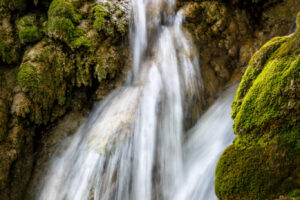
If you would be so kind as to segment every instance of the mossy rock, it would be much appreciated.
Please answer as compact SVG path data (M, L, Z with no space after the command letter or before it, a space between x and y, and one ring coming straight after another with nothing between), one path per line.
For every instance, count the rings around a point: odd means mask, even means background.
M72 49L83 47L91 47L92 45L88 39L86 35L85 31L77 27L80 22L82 17L78 13L76 7L70 2L63 0L53 0L49 8L48 15L47 33L51 37L60 40L64 42Z
M53 0L49 8L48 12L48 16L49 18L56 17L67 18L71 20L71 21L75 23L79 23L81 18L81 16L77 13L76 9L73 5L73 4L65 0Z
M128 30L128 17L126 11L118 3L110 2L109 1L104 3L102 2L97 3L96 5L91 8L91 14L92 18L93 28L99 32L104 34L107 37L113 37L117 38L119 37L123 37L127 34Z
M264 45L251 59L236 94L232 107L232 116L234 120L234 131L238 136L232 145L225 150L218 163L216 171L216 177L215 188L218 199L273 199L281 195L288 195L288 193L300 187L299 181L300 171L300 104L299 100L300 70L300 29L299 22L296 31L290 36L274 38ZM299 20L300 16L299 14L297 20Z
M30 14L32 15L27 15L21 18L17 23L18 29L19 38L22 43L30 43L35 42L41 40L42 36L41 27L39 26L37 16Z
M75 73L74 63L62 49L61 45L55 45L46 41L41 41L32 48L26 51L17 78L23 92L25 92L32 103L31 108L30 119L37 124L46 123L51 119L51 113L54 105L58 105L63 106L66 102L67 94L70 89L74 73Z

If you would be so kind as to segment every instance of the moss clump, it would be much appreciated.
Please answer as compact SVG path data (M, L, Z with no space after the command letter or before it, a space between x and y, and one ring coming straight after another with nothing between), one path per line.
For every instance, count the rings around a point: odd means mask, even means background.
M38 89L39 87L39 80L37 75L36 68L30 63L24 63L21 67L19 72L18 75L18 81L19 85L23 86L25 90L25 91L34 90Z
M65 0L53 0L49 8L48 13L49 18L54 17L68 18L69 19L73 22L75 23L79 23L81 18L81 16L77 13L76 9L73 5L73 4Z
M23 17L17 22L19 33L19 38L22 43L29 43L38 41L42 38L42 34L38 25L36 16L34 15L28 15Z
M300 160L299 156L300 152L300 104L299 100L300 68L300 29L298 24L296 32L290 36L284 37L278 37L273 39L262 47L251 59L247 70L237 91L232 107L232 116L235 120L234 125L234 131L238 136L230 147L225 150L218 163L216 171L216 180L215 187L217 196L221 199L273 199L281 195L286 195L295 189L299 188Z
M97 30L97 31L101 31L105 29L105 18L109 18L110 13L109 12L108 10L110 7L108 3L104 5L97 5L92 8L93 18L94 16L93 28Z
M299 138L299 129L293 128L292 130L280 133L280 135L275 135L270 132L261 137L250 135L239 135L234 142L234 144L227 148L219 160L216 170L216 178L215 189L217 196L221 199L273 199L279 195L288 193L299 186L297 182L298 178L299 170L297 167L300 163L298 156L300 152L299 143L296 138L298 133Z
M43 35L39 32L39 28L34 26L32 27L28 27L23 29L19 31L19 38L22 43L35 42L40 40L42 36Z
M55 17L48 20L48 32L50 35L51 36L55 37L68 43L69 42L73 39L74 35L75 27L73 23L70 19L66 18Z
M280 47L281 44L287 40L287 38L283 37L277 37L272 39L262 47L259 51L254 54L249 63L248 67L237 91L236 94L232 107L232 117L235 118L236 114L239 112L240 108L243 98L248 90L252 86L253 82L261 72L263 69L264 65L268 60L273 52Z
M76 25L81 21L81 16L77 13L76 9L73 4L67 1L63 0L54 0L51 4L48 13L49 18L47 28L47 32L50 37L56 38L66 43L69 47L74 48L78 48L83 46L86 47L90 47L91 45L83 30L76 27Z

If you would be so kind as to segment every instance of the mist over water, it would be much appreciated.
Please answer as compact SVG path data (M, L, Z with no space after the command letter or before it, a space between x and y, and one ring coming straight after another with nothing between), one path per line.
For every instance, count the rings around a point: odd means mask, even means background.
M121 87L117 89L102 102L96 105L89 117L76 133L65 141L57 155L53 159L49 173L44 178L40 192L36 198L40 200L170 200L216 199L214 192L214 172L216 163L221 153L233 141L232 122L230 118L230 110L235 88L230 89L222 95L191 130L186 133L183 126L188 113L186 111L195 98L201 98L202 85L198 59L187 33L183 32L181 27L184 17L180 11L175 12L175 0L132 0L132 13L134 17L130 37L132 45L133 61L132 73L128 75L128 81ZM184 135L188 135L187 141L183 140Z

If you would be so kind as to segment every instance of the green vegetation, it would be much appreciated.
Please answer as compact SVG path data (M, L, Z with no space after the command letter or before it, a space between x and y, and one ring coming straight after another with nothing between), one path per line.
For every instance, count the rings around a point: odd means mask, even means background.
M215 187L217 196L221 199L272 199L290 193L294 195L296 190L299 186L300 142L300 104L299 100L300 66L300 28L299 24L300 14L298 14L297 21L298 27L294 34L286 37L280 37L274 38L264 45L251 59L236 94L232 107L232 116L235 120L234 125L234 131L238 136L232 145L225 150L218 163L216 171L216 180Z
M97 31L101 31L105 29L105 18L109 18L109 11L110 7L109 3L104 4L106 5L97 5L92 8L93 18L94 16L93 28L97 30Z
M106 37L120 37L117 35L124 36L125 36L127 32L127 27L128 23L126 17L124 17L124 12L119 8L117 4L113 4L110 2L106 2L104 3L98 3L91 9L92 15L93 24L93 28L99 32L103 33Z
M48 18L49 18L47 27L47 32L49 36L60 40L64 42L70 46L68 47L74 48L78 48L82 46L89 47L92 45L88 40L83 30L76 27L77 24L80 23L81 17L77 12L76 8L70 2L63 0L54 0L51 4L48 13Z
M20 19L17 25L18 25L19 33L19 38L22 43L29 43L38 41L42 38L42 34L40 30L41 29L38 25L36 16L34 15L26 15Z
M43 41L37 44L34 48L24 54L24 62L21 66L17 76L18 83L21 87L23 92L26 92L32 103L33 108L31 109L36 111L31 113L30 119L37 124L46 123L50 120L51 109L52 111L54 104L63 105L66 103L67 83L65 78L71 78L71 75L74 74L74 68L71 61L61 49L59 46L49 45L47 42Z

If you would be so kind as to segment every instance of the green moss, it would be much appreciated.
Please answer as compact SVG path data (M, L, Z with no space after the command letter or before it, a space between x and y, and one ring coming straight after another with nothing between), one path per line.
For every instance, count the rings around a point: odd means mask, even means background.
M97 30L97 31L101 31L105 29L105 18L109 17L109 12L107 6L101 5L97 5L92 8L93 18L94 16L93 28Z
M26 90L36 90L39 86L39 78L38 80L36 69L32 64L28 63L24 63L21 67L19 72L18 74L17 81L18 79L18 84L24 87L26 87Z
M86 33L82 30L75 26L80 22L81 16L77 12L75 8L72 3L62 0L54 0L51 4L48 13L49 18L47 28L47 32L49 36L59 39L67 44L71 48L90 47L92 46L88 39L85 35Z
M70 19L66 18L54 17L52 18L50 18L48 22L48 33L52 36L66 42L66 43L70 42L73 38L75 27L73 23Z
M128 24L128 20L124 13L125 12L121 9L120 9L118 4L115 4L111 2L102 3L100 2L95 5L91 10L93 23L93 28L99 32L104 34L106 37L110 37L125 36L127 33Z
M17 23L18 26L31 26L36 24L36 16L32 14L28 14L30 15L23 16L22 19L21 17Z
M235 96L234 101L232 105L232 117L235 118L236 114L239 112L241 104L243 100L243 98L250 87L252 86L253 82L260 73L262 70L264 65L270 57L273 52L280 47L281 44L287 40L285 37L277 37L272 39L268 42L257 52L254 55L251 59L249 63L248 67L245 73L238 89Z
M34 26L32 27L28 27L23 29L19 31L19 38L22 43L33 42L39 41L42 37L42 36L41 32L40 32L38 27Z
M300 68L300 46L299 27L294 34L286 37L278 37L273 39L262 47L251 59L247 70L237 91L232 107L232 116L234 119L234 131L238 136L232 145L225 150L218 163L216 171L216 178L215 187L217 196L221 199L273 199L281 195L286 195L291 191L300 187L299 183L300 145L300 104L299 100Z
M77 12L74 6L70 2L63 0L53 0L49 8L48 15L49 18L55 17L66 18L70 19L71 21L75 23L79 23L81 18L81 17Z
M31 14L32 15L27 15L23 17L19 20L17 24L19 32L19 38L22 43L26 43L39 41L42 37L42 34L38 25L38 21L36 16Z
M236 133L243 131L247 132L253 130L259 132L267 126L269 122L273 122L282 118L286 119L290 114L290 109L295 109L299 108L299 103L294 102L292 98L296 91L293 85L290 86L291 82L296 81L295 79L300 71L300 55L295 57L290 57L279 59L275 59L268 62L265 66L263 72L260 73L253 83L252 87L248 91L243 100L239 111L236 115L234 129ZM293 123L293 121L289 121L283 126L287 126ZM281 127L281 124L277 125Z
M71 44L72 47L77 48L84 47L91 48L92 46L91 42L85 37L83 35L82 37L78 37L73 40Z
M225 150L218 163L216 170L216 175L215 190L219 199L249 199L253 200L268 199L273 199L281 194L287 194L287 192L299 186L297 182L297 177L291 177L292 173L298 174L297 164L299 164L299 158L296 157L300 153L299 149L294 149L293 144L281 139L279 137L275 137L269 140L269 144L263 147L259 145L256 145L257 137L250 141L248 139L242 142L247 143L247 147L242 148L236 145L232 145Z

